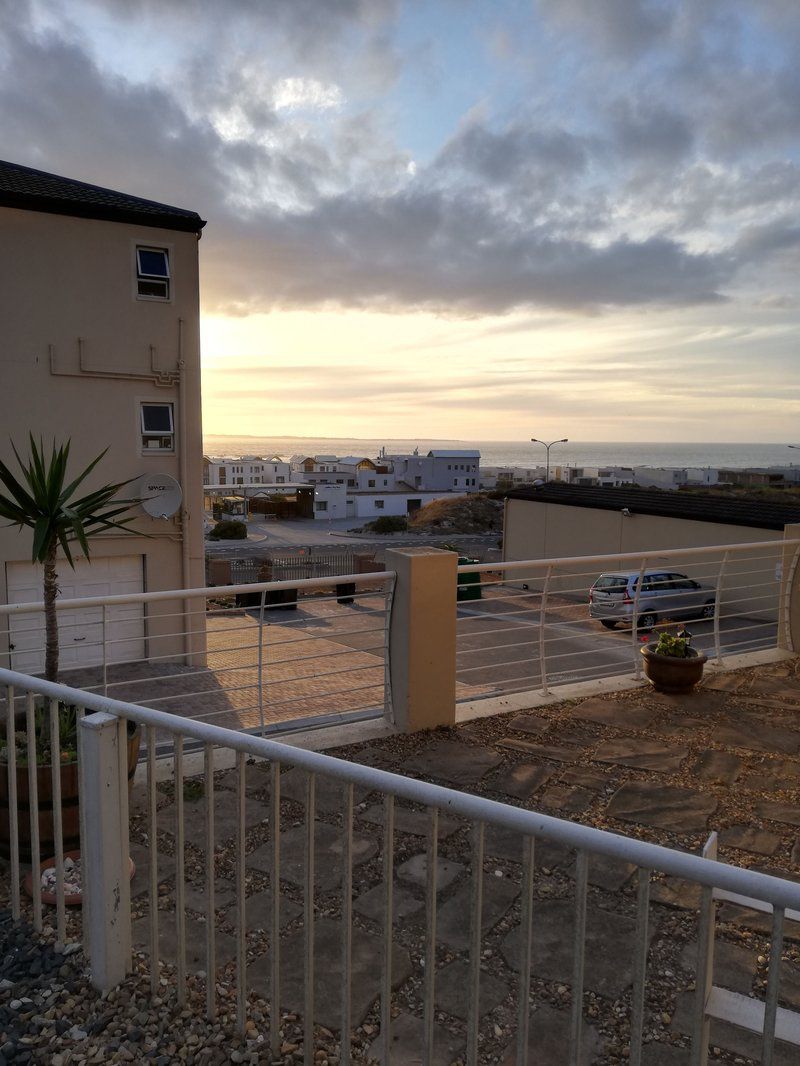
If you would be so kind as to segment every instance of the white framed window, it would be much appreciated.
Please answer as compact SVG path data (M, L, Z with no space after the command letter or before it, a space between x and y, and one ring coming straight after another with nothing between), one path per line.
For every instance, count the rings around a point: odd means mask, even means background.
M136 246L137 297L141 298L168 301L170 297L170 283L171 279L168 249L164 248L142 246Z
M142 402L140 406L140 419L142 450L146 452L175 452L174 407L172 403Z
M374 505L376 509L384 509L385 505L385 501L383 500L375 500Z
M317 501L315 504L316 511L324 512L328 510L328 501Z

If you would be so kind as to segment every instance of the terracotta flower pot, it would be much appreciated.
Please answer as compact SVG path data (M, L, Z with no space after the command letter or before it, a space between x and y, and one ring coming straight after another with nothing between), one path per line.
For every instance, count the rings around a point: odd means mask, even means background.
M685 659L656 653L652 644L641 646L640 650L643 657L645 675L657 691L668 693L683 693L691 691L702 678L704 665L707 661L707 656L689 647Z
M77 761L61 764L60 771L62 828L64 852L76 850L80 844L79 803L79 769ZM39 853L46 856L53 855L55 848L53 818L52 767L48 764L36 767L39 838ZM30 815L30 800L28 767L18 765L16 769L17 807L20 861L31 862ZM6 765L0 765L0 857L10 858L10 843L8 769ZM131 790L138 758L142 730L138 728L128 739L128 783Z

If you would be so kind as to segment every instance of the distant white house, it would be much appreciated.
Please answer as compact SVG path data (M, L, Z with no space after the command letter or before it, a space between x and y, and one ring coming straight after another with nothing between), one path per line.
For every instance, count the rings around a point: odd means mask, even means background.
M428 491L456 492L460 494L466 494L480 491L480 452L476 450L456 450L434 449L423 455L413 453L387 456L392 462L397 479L417 489Z
M203 485L232 485L239 486L261 484L285 484L291 481L291 466L288 460L279 455L265 457L254 456L230 457L203 457Z

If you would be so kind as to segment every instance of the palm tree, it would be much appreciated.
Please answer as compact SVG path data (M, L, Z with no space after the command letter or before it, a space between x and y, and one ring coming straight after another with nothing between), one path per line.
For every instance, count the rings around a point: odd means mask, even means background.
M45 678L54 682L58 681L59 643L56 604L58 593L57 554L60 547L73 570L75 565L70 545L77 543L87 560L90 556L89 539L101 531L113 529L128 529L131 518L119 520L138 500L113 498L131 480L105 485L83 496L77 496L78 489L106 454L106 448L73 480L65 485L71 441L57 447L54 440L48 459L41 439L38 444L30 433L30 457L24 462L13 443L11 445L23 476L18 480L4 463L0 460L0 517L21 528L27 527L33 530L32 561L44 566L43 595L45 622Z

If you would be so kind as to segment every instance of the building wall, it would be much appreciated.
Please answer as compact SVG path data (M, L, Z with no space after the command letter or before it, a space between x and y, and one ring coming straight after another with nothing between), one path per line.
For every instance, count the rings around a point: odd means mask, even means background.
M3 435L25 453L29 431L47 442L71 440L72 469L80 469L106 447L109 452L84 487L161 473L171 474L182 484L187 522L182 530L181 513L167 520L149 518L137 509L135 526L148 537L131 533L103 534L94 541L94 556L139 555L143 556L147 591L203 586L202 484L203 480L199 342L198 240L196 234L0 207L3 255L0 259L0 319L4 333L0 352L4 389ZM169 248L172 281L170 302L136 299L135 249L137 244ZM148 401L174 404L175 452L142 454L139 403ZM0 600L7 601L6 563L30 559L31 534L0 528ZM163 603L148 612L148 636L184 628L183 620L158 620L176 606ZM180 652L184 642L178 637L173 641L160 640L157 654ZM7 444L1 447L3 458L14 463ZM186 538L188 561L183 565L182 540Z
M506 503L503 548L503 557L505 561L587 556L771 541L780 542L784 537L780 531L647 515L624 516L622 512L509 499ZM747 558L732 558L727 565L722 604L737 602L737 612L772 619L776 616L772 598L777 595L779 579L774 558L766 552L754 552ZM551 588L562 591L588 587L604 568L601 564L580 564L552 580ZM698 580L715 582L719 561L697 558L669 564ZM514 573L515 580L524 581L542 575L540 570ZM759 586L748 592L742 585ZM634 561L626 569L637 569Z
M354 501L356 518L373 519L382 515L407 516L409 501L418 500L424 505L433 500L442 498L442 493L390 493L385 494L376 493L351 493L350 498Z

